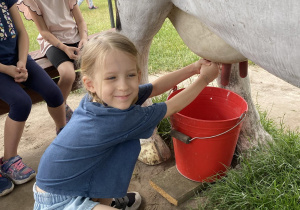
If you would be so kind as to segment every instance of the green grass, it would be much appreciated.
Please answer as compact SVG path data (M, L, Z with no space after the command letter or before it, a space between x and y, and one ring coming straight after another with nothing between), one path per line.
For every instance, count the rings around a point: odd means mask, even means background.
M190 51L179 36L176 31L169 19L166 19L160 31L155 35L153 40L151 46L149 54L149 64L148 69L150 74L153 73L158 73L161 71L170 71L178 69L183 67L198 60L199 56Z
M226 177L209 186L209 188L201 193L199 199L204 198L206 202L199 204L199 209L238 209L236 210L245 209L300 209L300 132L285 130L283 123L279 126L274 123L273 120L267 118L267 112L260 112L261 120L264 127L272 136L274 141L264 145L260 145L256 148L249 151L247 157L245 155L240 157L240 169L229 170Z

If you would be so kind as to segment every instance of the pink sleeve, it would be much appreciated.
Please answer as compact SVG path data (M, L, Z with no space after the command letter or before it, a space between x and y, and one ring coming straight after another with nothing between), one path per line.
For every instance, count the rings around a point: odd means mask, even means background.
M74 7L77 3L77 0L69 0L70 11L71 9L72 11Z
M17 6L19 10L19 11L23 13L25 18L28 20L32 20L32 18L29 10L33 11L37 13L37 15L42 15L42 14L38 6L35 2L36 1L30 0L18 0L17 5Z

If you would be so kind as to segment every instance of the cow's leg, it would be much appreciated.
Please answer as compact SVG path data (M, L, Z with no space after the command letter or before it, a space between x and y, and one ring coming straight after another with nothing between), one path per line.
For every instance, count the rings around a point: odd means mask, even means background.
M246 117L243 123L237 145L237 153L241 153L248 150L251 146L256 146L260 143L264 143L268 140L271 140L271 136L265 131L260 122L260 118L255 106L252 100L250 82L249 75L244 78L241 78L239 72L239 64L231 64L231 70L229 83L226 87L221 84L221 76L219 76L217 80L218 82L218 86L222 88L228 89L238 94L243 97L246 101L248 105L248 112Z
M160 29L173 5L169 0L158 0L154 1L144 0L135 1L129 0L120 0L116 3L119 17L120 25L117 24L117 29L134 43L140 54L140 62L139 64L142 70L142 83L148 82L148 57L151 43L154 36ZM170 158L171 154L170 150L168 147L155 130L151 138L147 139L141 139L141 151L139 156L139 160L144 163L150 165L158 164ZM149 105L153 103L149 99L144 105Z

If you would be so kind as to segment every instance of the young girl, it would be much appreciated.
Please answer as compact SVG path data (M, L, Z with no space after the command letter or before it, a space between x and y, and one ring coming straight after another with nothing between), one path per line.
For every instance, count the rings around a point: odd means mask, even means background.
M17 150L24 128L24 126L30 112L32 104L30 97L22 88L19 83L36 91L44 98L48 106L48 110L56 125L56 130L59 131L66 124L64 102L62 94L58 87L43 69L28 55L29 43L29 39L16 5L17 0L0 0L0 6L1 10L0 15L0 99L6 102L10 108L9 113L6 119L4 130L4 156L0 159L0 163L2 175L0 175L0 196L9 193L13 188L11 180L16 184L22 184L30 180L35 177L35 171L23 163L22 159L18 154Z
M217 65L204 60L200 60L184 68L161 77L152 83L140 85L140 77L141 73L138 64L136 48L127 38L116 32L104 32L93 38L85 45L81 54L81 63L82 81L89 94L84 97L75 111L70 121L47 149L41 158L34 187L35 209L58 208L65 209L110 209L111 198L118 198L127 195L127 197L120 199L114 199L114 203L126 201L123 205L124 209L138 209L141 199L138 193L127 193L128 188L134 167L140 151L140 138L147 138L151 136L159 121L179 111L193 101L206 85L217 77L218 73ZM201 73L194 83L168 101L145 107L140 106L149 98L163 93L189 77ZM53 169L57 169L54 174Z
M79 49L86 43L88 35L87 34L87 27L83 18L76 0L19 0L19 10L23 12L26 19L34 21L40 33L37 39L40 45L42 54L45 54L52 64L58 70L60 77L58 84L59 87L62 92L65 102L67 99L72 87L72 85L75 80L74 62L78 57ZM69 120L73 112L67 104L66 105L67 122Z

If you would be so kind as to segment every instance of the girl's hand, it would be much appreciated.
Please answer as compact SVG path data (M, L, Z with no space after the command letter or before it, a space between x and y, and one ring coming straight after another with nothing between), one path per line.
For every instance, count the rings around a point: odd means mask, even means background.
M87 43L87 40L85 39L81 39L78 46L79 50L81 50L83 46Z
M195 74L200 74L200 70L202 65L210 66L212 62L204 59L200 59L194 63L194 66Z
M18 67L16 68L21 68L26 69L26 63L24 63L24 62L20 60L18 61L16 66Z
M80 50L78 49L80 48L66 46L64 50L64 51L68 56L69 58L74 60L78 59L78 55Z
M28 74L27 69L23 68L17 68L19 72L19 73L15 78L15 82L21 83L19 82L25 82L27 80L28 76Z
M217 63L211 62L210 61L210 65L202 65L200 71L200 76L204 76L203 77L207 83L208 84L218 77L219 71L219 67Z
M28 74L27 69L23 68L19 68L15 66L12 65L8 67L10 68L8 72L9 72L8 75L14 78L15 82L19 83L24 82L27 80L28 76Z
M17 63L17 66L16 66L19 72L19 76L18 74L15 78L16 83L17 82L22 82L26 81L28 77L28 73L26 67L26 63L22 62L24 61L19 60Z

